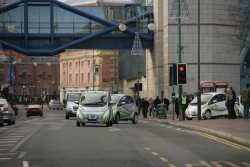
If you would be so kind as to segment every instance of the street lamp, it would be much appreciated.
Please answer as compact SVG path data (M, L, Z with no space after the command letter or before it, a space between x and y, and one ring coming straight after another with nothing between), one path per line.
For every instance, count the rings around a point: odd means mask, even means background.
M121 23L120 23L118 27L121 32L123 32L127 30L127 26L125 24Z
M150 23L148 24L148 28L150 31L154 31L155 29L155 24L154 23Z

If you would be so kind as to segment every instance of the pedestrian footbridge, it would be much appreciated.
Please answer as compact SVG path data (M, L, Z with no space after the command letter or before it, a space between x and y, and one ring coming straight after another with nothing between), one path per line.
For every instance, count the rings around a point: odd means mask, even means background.
M153 21L153 14L152 7L142 6L137 4L133 4L121 6L108 6L86 7L73 7L59 1L53 0L21 0L19 1L0 8L0 48L14 50L21 53L34 56L37 55L52 56L64 51L66 49L132 49L133 43L135 38L135 34L139 34L142 45L142 49L152 49L153 47L154 36L153 31L150 31L148 27Z

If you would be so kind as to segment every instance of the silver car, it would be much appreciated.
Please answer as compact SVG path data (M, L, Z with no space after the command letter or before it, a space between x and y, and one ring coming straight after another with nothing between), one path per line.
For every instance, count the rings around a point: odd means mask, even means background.
M77 117L76 121L76 125L79 126L83 126L87 123L94 123L105 124L108 128L108 126L112 126L112 122L113 118L112 108L109 102L110 102L110 97L108 92L104 91L87 91L89 92L84 92L81 96L76 116Z
M138 109L135 102L134 98L130 96L123 94L112 94L111 98L111 102L113 111L114 118L113 122L115 123L119 123L120 120L124 120L126 121L131 120L134 124L138 123Z
M71 117L75 117L76 115L78 104L77 105L76 102L78 103L81 95L81 93L68 93L67 96L65 110L65 118L68 119Z
M10 125L15 124L16 117L15 116L15 112L12 108L12 107L8 102L6 99L1 98L0 101L0 108L2 115L2 117L5 123L9 123L7 124ZM0 122L1 124L1 120Z

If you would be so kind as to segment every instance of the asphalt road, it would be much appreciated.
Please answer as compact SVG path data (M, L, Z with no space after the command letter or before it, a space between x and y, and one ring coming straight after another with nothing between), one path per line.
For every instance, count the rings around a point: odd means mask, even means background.
M61 111L47 113L43 118L35 117L20 120L15 126L0 128L0 167L95 167L177 167L181 166L192 167L197 167L201 166L208 167L250 167L250 148L202 133L182 129L165 124L161 124L145 120L141 120L139 124L134 125L129 122L123 122L120 124L109 127L90 125L86 127L76 127L74 119L65 120Z

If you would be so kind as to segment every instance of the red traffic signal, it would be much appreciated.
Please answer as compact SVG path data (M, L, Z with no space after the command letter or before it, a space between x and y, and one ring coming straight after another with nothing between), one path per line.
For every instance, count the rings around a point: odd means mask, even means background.
M178 68L177 77L178 84L186 84L187 82L187 67L186 69L187 65L183 63L179 63L181 64L178 64L178 66L177 70Z

